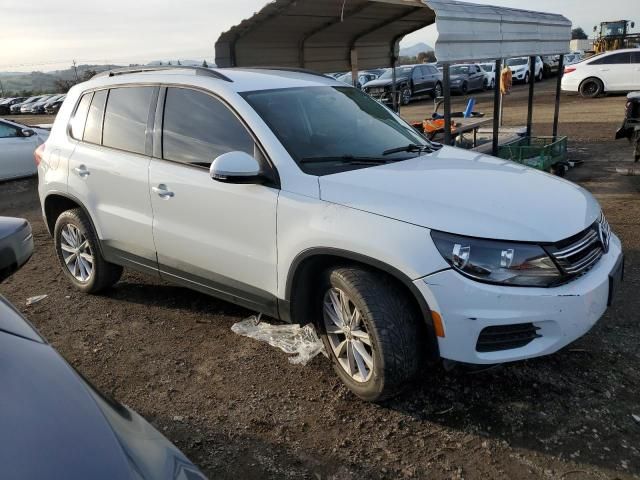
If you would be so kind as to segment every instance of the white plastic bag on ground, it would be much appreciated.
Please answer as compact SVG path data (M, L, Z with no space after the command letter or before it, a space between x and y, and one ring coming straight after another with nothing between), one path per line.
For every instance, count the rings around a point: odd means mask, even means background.
M313 358L320 353L326 354L323 343L318 336L313 326L309 324L302 327L298 324L292 324L274 325L260 321L261 314L257 316L254 315L232 325L231 330L240 335L266 342L273 346L278 348L288 354L294 354L288 359L291 364L298 364L305 365Z
M29 306L39 302L44 299L49 295L46 294L42 294L44 295L39 295L27 298L26 303L27 306Z

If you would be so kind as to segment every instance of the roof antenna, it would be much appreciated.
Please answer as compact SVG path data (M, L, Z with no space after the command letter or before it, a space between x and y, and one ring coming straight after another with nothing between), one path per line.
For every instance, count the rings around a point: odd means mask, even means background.
M344 10L346 2L346 0L343 0L343 2L341 10L341 14L340 19L342 23L344 20Z

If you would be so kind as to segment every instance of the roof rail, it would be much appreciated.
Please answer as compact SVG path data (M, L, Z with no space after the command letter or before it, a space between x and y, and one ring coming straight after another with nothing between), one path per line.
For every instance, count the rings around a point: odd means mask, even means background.
M264 66L256 66L252 67L248 66L246 67L236 67L243 69L254 69L269 70L284 71L302 73L318 76L320 76L331 79L333 78L325 74L312 70L303 68L293 67Z
M125 67L109 70L96 74L91 78L98 78L107 76L110 77L127 74L148 72L172 70L189 70L195 72L195 74L217 78L229 82L233 82L230 78L214 70L208 68L197 66L168 65L164 66L141 66Z

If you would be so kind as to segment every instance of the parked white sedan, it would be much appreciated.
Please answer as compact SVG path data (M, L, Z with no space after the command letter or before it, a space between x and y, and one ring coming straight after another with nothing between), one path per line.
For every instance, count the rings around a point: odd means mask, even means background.
M578 92L584 97L592 98L606 92L629 92L635 90L640 90L640 48L613 51L594 56L566 68L562 81L562 90L569 92Z
M38 172L34 160L34 151L41 144L45 142L50 132L46 129L34 127L30 127L4 119L0 119L0 181L34 175Z

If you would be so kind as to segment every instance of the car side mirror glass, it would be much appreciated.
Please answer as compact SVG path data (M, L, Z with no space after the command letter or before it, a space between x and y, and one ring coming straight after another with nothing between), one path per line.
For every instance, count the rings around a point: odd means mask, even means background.
M248 184L259 184L263 182L265 178L263 174L259 163L257 159L245 152L239 151L233 151L218 156L212 163L210 167L210 175L212 179L225 183Z
M26 137L32 137L30 136L36 135L35 134L34 130L30 129L22 129L21 132L21 136Z

